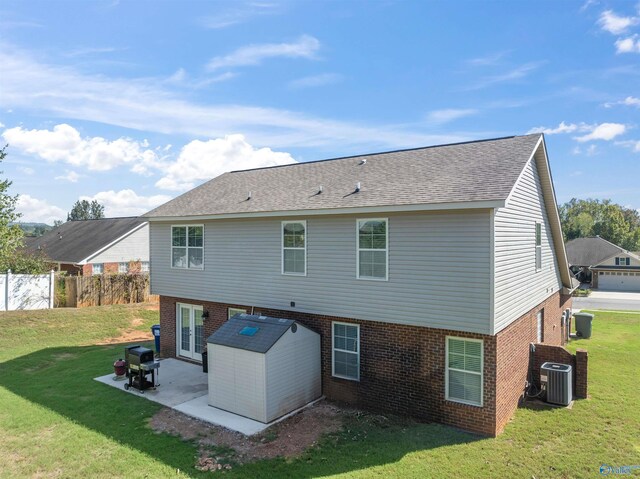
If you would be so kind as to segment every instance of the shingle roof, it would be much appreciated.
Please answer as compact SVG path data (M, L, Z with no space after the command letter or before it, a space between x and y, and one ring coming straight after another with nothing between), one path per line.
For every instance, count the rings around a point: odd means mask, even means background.
M52 261L66 263L77 263L85 259L148 220L138 217L126 217L124 218L112 218L93 220L69 221L39 237L29 241L24 248L29 251L43 251Z
M237 314L225 323L209 337L207 342L211 344L216 344L251 351L262 353L266 353L295 322L292 320L245 314ZM248 328L257 328L254 335L245 335L240 333L243 329Z
M505 200L532 154L541 134L519 136L366 155L258 169L230 172L221 175L147 213L144 217L172 217L343 208ZM355 193L356 183L360 183L360 191ZM324 191L318 194L321 185Z
M571 240L566 243L566 247L567 257L570 265L577 266L593 266L598 264L604 260L618 253L625 252L624 249L600 237L585 237Z

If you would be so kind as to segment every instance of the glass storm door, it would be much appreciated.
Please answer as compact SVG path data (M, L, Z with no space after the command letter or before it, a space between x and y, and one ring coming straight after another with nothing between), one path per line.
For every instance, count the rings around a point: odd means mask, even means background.
M178 303L177 308L177 338L179 355L188 358L200 361L202 360L202 352L204 347L202 307L198 306Z

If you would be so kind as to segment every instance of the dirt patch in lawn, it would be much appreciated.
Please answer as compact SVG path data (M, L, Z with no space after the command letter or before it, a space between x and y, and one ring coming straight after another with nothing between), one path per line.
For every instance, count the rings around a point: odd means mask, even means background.
M121 343L151 341L153 338L151 331L141 331L134 328L141 326L146 321L142 318L133 318L131 322L130 327L122 331L118 337L107 338L95 344L103 345Z
M196 440L200 447L200 456L196 468L209 470L222 469L233 463L244 463L256 460L280 457L291 458L301 454L310 447L314 446L323 435L339 431L342 426L343 412L336 406L326 401L321 401L276 424L259 434L248 437L242 434L192 418L172 409L164 408L150 420L150 425L153 430L179 436L186 440Z

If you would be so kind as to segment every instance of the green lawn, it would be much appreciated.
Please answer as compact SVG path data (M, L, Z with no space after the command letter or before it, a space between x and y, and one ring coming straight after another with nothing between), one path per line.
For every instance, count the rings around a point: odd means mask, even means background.
M574 341L569 347L589 349L590 400L576 401L572 409L520 409L502 435L496 439L483 438L442 426L398 421L382 425L365 416L349 419L343 431L328 437L298 459L264 461L236 467L228 472L198 472L194 467L197 454L196 444L171 436L152 432L146 421L162 406L98 383L91 379L106 372L122 350L122 345L93 346L104 338L115 337L136 318L143 318L142 331L158 321L157 312L134 306L109 307L31 312L0 313L0 477L53 477L76 478L99 477L209 477L217 475L252 478L371 477L444 477L557 478L598 477L602 462L615 466L640 464L640 358L640 314L596 313L593 339Z

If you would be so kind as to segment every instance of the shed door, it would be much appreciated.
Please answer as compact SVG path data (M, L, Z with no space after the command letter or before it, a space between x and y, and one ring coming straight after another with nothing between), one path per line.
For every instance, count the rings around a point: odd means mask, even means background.
M606 290L629 291L640 291L640 273L628 272L604 272L604 274L599 274L598 279L598 289Z
M198 361L202 361L202 354L204 347L202 310L201 306L179 303L178 302L176 318L177 328L176 334L177 348L180 356Z

